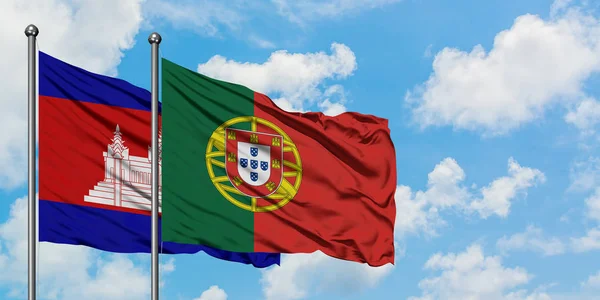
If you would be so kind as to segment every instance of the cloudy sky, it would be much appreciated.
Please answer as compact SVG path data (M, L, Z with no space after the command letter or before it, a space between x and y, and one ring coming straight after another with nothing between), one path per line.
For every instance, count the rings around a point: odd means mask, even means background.
M332 116L349 110L388 118L397 153L396 265L377 268L330 258L319 253L283 256L282 265L260 270L244 265L218 260L202 253L161 257L161 299L232 300L359 299L591 299L600 294L600 98L600 3L582 0L491 0L487 1L403 0L266 0L262 1L174 0L0 0L0 91L0 294L2 299L23 298L26 291L26 39L22 31L30 22L40 27L39 50L91 71L119 77L149 89L150 51L147 39L152 30L162 33L161 56L192 69L220 79L237 82L269 95L285 110L321 111ZM39 295L44 299L148 299L150 290L149 255L117 255L88 248L41 243L39 254Z

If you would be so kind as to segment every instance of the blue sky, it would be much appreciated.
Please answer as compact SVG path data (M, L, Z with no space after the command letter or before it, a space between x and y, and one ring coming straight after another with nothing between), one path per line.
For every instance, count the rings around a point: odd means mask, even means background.
M355 111L388 118L397 155L396 265L376 269L315 254L285 255L281 266L260 270L248 266L218 260L203 254L162 257L162 299L518 299L591 299L600 294L600 156L598 149L600 46L600 10L594 1L486 1L396 0L255 1L232 0L227 6L218 1L111 0L101 1L30 1L29 7L15 5L21 1L11 0L0 3L2 39L18 46L1 48L0 86L5 92L0 122L0 150L0 271L1 298L23 298L26 286L25 202L15 199L26 196L26 98L25 26L33 22L40 28L39 49L88 70L119 77L149 89L150 75L148 35L155 30L162 34L161 55L183 66L266 93L286 110L323 111L327 114ZM82 247L42 244L40 251L40 294L45 299L147 299L149 295L149 256L137 255L114 255Z

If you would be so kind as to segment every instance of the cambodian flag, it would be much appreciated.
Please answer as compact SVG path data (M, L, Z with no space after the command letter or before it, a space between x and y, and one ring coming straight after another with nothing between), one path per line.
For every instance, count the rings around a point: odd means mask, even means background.
M151 200L151 152L151 92L122 80L92 73L59 60L39 51L39 240L47 242L89 246L100 250L123 253L150 253L151 237L151 219L150 214ZM280 263L280 255L273 253L241 253L224 251L205 246L162 242L159 251L165 254L194 253L203 251L216 258L253 265L258 268Z

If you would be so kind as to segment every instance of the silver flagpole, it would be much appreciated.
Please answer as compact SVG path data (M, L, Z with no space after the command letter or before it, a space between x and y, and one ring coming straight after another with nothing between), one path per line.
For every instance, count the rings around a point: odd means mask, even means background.
M151 132L152 136L151 145L151 163L152 189L151 216L152 220L151 225L151 232L152 236L151 241L151 300L159 300L159 281L158 232L158 191L159 185L158 162L159 158L158 147L158 55L159 45L162 39L158 33L153 33L149 36L148 40L151 45L151 107L152 111L151 124L152 127Z
M32 24L25 28L25 34L28 39L28 134L28 300L36 300L36 244L37 240L36 231L37 227L36 204L36 124L36 92L37 88L36 83L37 76L36 45L36 38L39 32L38 28Z

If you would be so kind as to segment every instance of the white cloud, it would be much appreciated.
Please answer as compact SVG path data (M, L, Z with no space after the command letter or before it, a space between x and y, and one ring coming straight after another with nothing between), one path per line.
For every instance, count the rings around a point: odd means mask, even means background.
M413 196L410 187L406 186L398 186L395 194L396 204L396 234L403 236L410 233L415 234L422 231L424 233L429 236L436 236L438 228L446 225L446 223L443 219L439 217L439 211L437 207L433 206L428 202L428 198L423 196ZM420 191L415 195L424 195L427 194Z
M444 255L438 253L431 256L425 265L425 269L442 272L437 276L425 278L419 282L419 286L423 293L421 297L411 297L412 300L439 299L456 300L469 299L473 300L480 299L492 300L499 299L551 299L544 293L536 292L529 294L524 290L512 292L513 289L526 284L534 277L521 267L512 268L503 266L501 258L497 256L485 256L481 246L474 243L463 252L457 254L451 253Z
M242 63L227 59L219 55L214 56L205 63L198 66L198 72L218 79L242 84L253 90L269 95L280 107L295 111L300 111L320 100L326 110L333 106L332 113L342 111L342 102L326 101L340 92L340 88L335 85L327 87L323 81L328 80L336 80L343 79L351 75L357 67L355 55L350 48L343 44L332 43L330 56L324 52L310 53L290 53L283 50L273 52L269 58L263 64L253 63ZM280 98L275 98L272 94L278 94ZM321 90L326 87L325 92Z
M3 129L0 133L0 188L11 188L22 184L26 178L27 130L27 40L24 34L25 27L32 22L41 30L38 39L39 50L94 72L110 75L116 75L116 68L123 55L123 51L132 47L142 19L141 8L142 0L73 1L63 0L35 0L31 1L5 0L0 2L0 9L3 13L0 23L0 38L7 47L2 47L0 51L3 62L0 72L0 88L3 92L0 102L2 109L0 113L0 125ZM106 16L111 16L109 23Z
M571 238L571 247L573 251L577 253L598 250L600 250L600 227L592 228L588 230L585 236ZM596 188L592 194L584 200L585 206L585 215L588 219L596 222L596 224L600 225L600 187L596 187Z
M544 255L554 255L561 254L569 250L575 253L579 253L597 250L600 250L600 227L589 229L584 236L575 237L571 237L568 242L564 242L555 237L545 237L541 229L533 226L528 226L526 232L516 234L508 238L504 237L499 240L497 244L498 248L504 251L522 249L540 252ZM585 216L590 220L600 225L600 188L596 188L592 194L584 200L585 206ZM587 182L583 185L587 186Z
M427 58L431 57L433 53L432 52L433 44L431 44L427 46L424 52L423 56L426 58Z
M526 232L515 234L509 237L504 236L497 241L497 247L504 252L518 250L529 250L542 253L540 254L547 256L557 255L565 253L566 247L564 243L559 239L555 237L545 237L541 229L531 225L527 227Z
M160 274L166 274L171 273L175 271L175 263L174 265L175 259L171 257L169 260L164 263L161 263L159 267Z
M559 300L553 296L555 295L551 295L543 291L535 291L531 293L525 290L519 290L519 291L508 293L505 297L504 295L503 300L554 300L552 299ZM582 300L584 299L578 298L571 298L571 300Z
M587 217L600 223L600 187L597 187L594 194L590 195L589 197L585 199L586 211L586 213Z
M260 37L256 35L250 35L248 39L251 42L257 46L264 49L271 49L276 47L276 46L273 42Z
M561 216L559 219L561 222L567 223L570 223L571 221L571 215L575 213L576 211L576 209L574 208L570 208L569 210L562 215Z
M446 209L464 206L470 195L468 189L460 184L465 179L465 174L456 161L452 158L446 158L435 166L434 170L428 174L427 191L422 191L412 192L410 187L402 185L397 188L395 196L396 202L396 233L400 236L410 233L417 233L421 231L428 235L437 235L436 229L446 224L439 216L440 211Z
M568 191L582 192L586 192L592 190L597 186L600 185L600 158L596 157L591 157L586 160L580 161L575 162L571 168L570 173L571 184L568 189Z
M307 111L301 108L294 107L294 106L288 99L284 98L275 98L277 99L272 99L277 106L282 109L288 112L298 112L302 113L307 112Z
M394 266L389 264L379 267L373 267L363 264L339 260L328 256L319 251L311 254L283 255L281 265L262 271L261 283L266 300L290 300L307 298L312 291L323 292L332 292L345 295L355 293L376 286L378 282L392 271Z
M457 129L480 131L485 135L494 135L505 134L533 120L543 117L545 111L556 104L569 104L585 98L582 87L587 79L594 73L600 71L600 23L596 18L584 14L582 10L567 8L562 3L555 4L553 17L548 20L542 19L538 16L528 14L517 17L512 27L497 34L494 40L493 48L487 53L481 45L475 46L470 53L454 48L445 48L436 54L433 64L433 72L426 82L407 93L405 100L412 105L414 119L422 127L450 125ZM575 124L584 124L578 120Z
M600 122L600 102L592 98L587 98L576 105L575 109L567 113L565 117L565 121L574 125L581 130L584 135L588 136L594 133L594 129Z
M307 0L303 1L287 0L271 0L277 8L279 13L280 14L286 17L291 21L300 25L305 25L306 21L318 18L331 17L337 17L344 14L353 13L362 10L378 8L394 3L400 2L400 0Z
M331 116L335 116L340 114L346 112L346 108L343 104L339 103L331 103L329 99L325 99L324 101L318 104L318 106L325 115Z
M445 221L438 215L444 210L452 209L466 213L478 213L482 219L494 215L505 217L509 214L511 204L519 193L526 195L525 191L536 184L544 182L545 178L543 173L539 170L521 166L511 157L508 161L508 171L509 175L495 179L489 185L479 189L479 193L475 193L463 184L465 177L464 171L453 158L444 158L428 176L427 191L412 192L409 186L399 186L396 191L397 211L396 221L398 234L403 235L411 233L413 234L421 232L432 236L437 235L436 229L445 225Z
M260 48L269 49L276 48L275 43L260 36L253 29L252 23L254 18L260 18L262 23L270 18L274 12L285 17L288 21L304 27L307 20L319 18L329 18L341 15L384 6L384 5L402 1L400 0L328 0L291 1L287 0L253 1L251 6L246 0L230 0L226 1L210 0L147 0L143 8L146 19L144 24L148 29L156 26L157 22L166 21L176 28L190 30L204 36L221 37L227 32L247 41ZM278 18L272 22L281 22Z
M144 7L144 15L153 21L157 21L166 20L177 28L181 28L190 29L200 34L210 36L218 36L220 33L220 26L224 26L228 29L233 30L239 29L244 21L246 21L238 6L238 2L230 0L225 5L225 2L209 0L201 0L189 1L191 0L179 1L148 0Z
M175 259L171 257L165 262L160 262L160 257L159 260L159 288L161 288L165 286L166 282L165 278L166 278L168 274L173 273L175 270Z
M488 186L481 189L483 197L470 203L470 208L478 212L482 218L486 218L493 214L503 217L506 217L509 213L512 199L514 199L517 193L522 192L526 195L526 190L538 183L544 183L546 179L543 173L539 170L520 166L513 158L509 158L508 169L509 176L502 177L495 180Z
M39 297L65 299L147 299L149 295L150 285L148 270L136 265L129 255L117 254L109 255L105 257L101 256L100 252L87 247L47 243L40 243L38 250L39 256L38 272L39 278L38 285ZM27 203L26 198L19 198L12 204L8 220L0 226L0 271L0 285L4 285L10 288L13 295L24 295L27 284Z
M542 299L563 300L594 300L598 299L598 293L600 290L600 272L595 275L590 276L584 281L580 283L581 289L574 289L570 292L565 292L561 293L555 292L549 294L550 298L544 298Z
M552 4L550 10L550 14L553 18L554 17L560 13L561 13L568 9L571 4L572 4L573 0L555 0Z
M203 292L199 298L195 298L194 300L227 300L228 296L224 290L215 285L213 286Z
M147 272L138 266L134 265L134 262L122 255L116 255L107 261L98 258L97 267L98 271L94 274L90 274L81 279L75 281L67 282L57 274L53 274L56 279L52 285L54 289L58 286L63 285L61 299L148 299L150 286ZM55 290L57 295L61 295L61 290ZM79 267L81 272L86 272L83 268ZM66 270L60 273L66 273L71 272Z
M582 287L590 289L596 289L600 290L600 271L599 271L594 275L590 275L587 280L581 283Z
M330 116L334 116L346 112L346 106L345 108L346 99L344 90L343 86L339 85L334 85L328 88L327 89L324 94L324 100L318 104L318 108L326 115Z
M585 252L595 250L600 250L600 229L596 228L588 230L586 236L575 238L571 238L571 246L574 252Z

